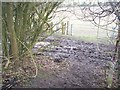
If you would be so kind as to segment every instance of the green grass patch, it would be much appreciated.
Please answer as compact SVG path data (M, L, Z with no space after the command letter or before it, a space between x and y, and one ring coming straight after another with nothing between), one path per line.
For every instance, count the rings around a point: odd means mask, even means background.
M70 38L74 40L79 40L87 42L97 43L108 44L106 45L110 44L114 44L115 42L116 41L106 37L104 37L97 38L96 36L74 36L66 35L62 35L57 33L53 35L58 36L62 36L60 37Z

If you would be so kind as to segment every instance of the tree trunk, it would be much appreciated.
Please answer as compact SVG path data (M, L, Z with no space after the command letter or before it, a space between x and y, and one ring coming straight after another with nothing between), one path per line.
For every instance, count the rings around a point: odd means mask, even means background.
M18 58L18 50L17 41L16 37L17 39L16 34L14 28L13 14L13 4L12 3L8 3L6 4L7 6L6 10L7 8L7 13L6 11L7 15L7 23L9 36L10 40L10 41L11 46L10 44L11 48L10 46L11 50L10 48L11 55L13 60L17 60Z

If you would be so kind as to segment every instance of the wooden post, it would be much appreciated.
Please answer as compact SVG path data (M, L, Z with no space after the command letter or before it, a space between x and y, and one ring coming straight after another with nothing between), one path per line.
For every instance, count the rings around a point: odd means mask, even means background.
M68 36L69 25L69 21L67 21L67 24L66 33Z
M72 32L73 24L71 24L71 35L72 37Z
M58 27L60 26L56 25L56 31L60 28ZM57 32L60 33L60 30Z
M66 36L66 26L67 24L65 22L64 27L64 32Z
M65 27L64 22L61 23L62 27L62 34L65 35Z

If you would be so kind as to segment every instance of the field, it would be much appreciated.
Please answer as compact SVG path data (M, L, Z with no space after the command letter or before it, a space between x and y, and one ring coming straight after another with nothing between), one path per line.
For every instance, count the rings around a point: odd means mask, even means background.
M60 12L56 13L56 19L53 20L53 22L57 22L58 21L65 17L66 18L62 21L65 23L69 22L68 29L69 36L73 35L72 36L74 37L84 39L90 41L98 41L98 39L101 43L101 41L106 42L110 41L108 42L112 43L114 41L117 34L117 31L113 29L115 27L115 23L113 23L110 25L102 27L101 26L99 27L96 26L92 23L81 18L83 18L83 13L81 11L80 7L74 7L72 8L61 8L59 9L61 10L57 10ZM100 23L102 25L107 23L108 17L105 18L106 21L102 21L102 19ZM62 26L60 25L60 23L57 27L57 28ZM109 20L111 20L111 17L109 17ZM63 10L65 11L59 11L62 10ZM67 29L67 26L66 27Z
M34 48L35 52L37 50L39 51L36 53L36 63L38 64L39 68L39 72L37 77L26 84L21 87L38 88L102 88L107 87L108 83L107 83L105 74L106 66L107 64L111 62L112 64L112 53L114 49L112 45L107 45L101 44L100 43L98 47L97 44L92 43L79 40L73 40L73 38L69 38L61 36L51 36L47 38L46 38L44 42L54 43L55 44L50 44L48 48L44 49L42 52L38 50L38 49L39 48ZM117 73L114 73L113 79L114 78L113 82L112 87L113 88L117 87ZM108 74L112 75L109 73L108 73Z
M31 23L29 28L26 27L25 31L17 34L17 29L13 29L14 33L17 35L8 37L3 41L11 41L6 43L6 47L8 47L8 51L4 46L4 51L6 50L5 56L8 56L6 61L12 61L8 64L3 65L8 68L3 75L4 82L3 83L3 88L19 87L36 88L104 88L109 87L115 88L118 86L117 75L117 63L113 57L116 56L115 47L115 43L117 35L117 28L114 22L109 25L108 24L113 18L114 20L114 15L110 17L107 17L103 19L96 19L96 22L102 26L97 25L87 20L92 18L90 17L86 19L81 11L81 7L70 7L68 8L58 8L57 12L54 14L51 13L52 17L51 16L52 21L46 20L44 22L44 19L48 18L46 12L46 7L44 12L45 16L43 18L43 23L41 18L42 16L41 12L38 16L41 15L37 23L36 22L37 19L34 20L30 19ZM24 31L24 22L18 30L22 30L21 27ZM32 22L35 28L29 30L32 26ZM21 39L17 38L20 34ZM52 34L52 31L58 31L56 32ZM98 7L94 8L99 11ZM0 49L2 46L0 41L0 43ZM33 18L37 18L35 15ZM8 24L12 25L8 22L6 23ZM48 28L45 28L47 24ZM9 32L8 34L12 32L10 30ZM15 78L14 75L14 70L15 71ZM7 12L7 17L9 15ZM17 40L20 42L18 44ZM6 28L10 29L10 27ZM10 56L6 54L10 54ZM19 63L16 61L20 61ZM26 23L27 26L27 20ZM48 12L49 14L49 9ZM56 27L51 27L54 26Z

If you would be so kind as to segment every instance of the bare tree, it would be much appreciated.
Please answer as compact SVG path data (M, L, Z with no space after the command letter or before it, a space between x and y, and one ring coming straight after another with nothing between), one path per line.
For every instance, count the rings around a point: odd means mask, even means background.
M116 1L118 0L114 1L115 2L111 1L107 2L101 3L103 2L98 2L96 6L95 5L94 7L92 2L85 6L86 7L81 8L82 13L84 14L84 18L89 21L93 23L95 25L99 27L103 27L102 28L112 24L115 23L116 25L115 29L117 30L117 34L115 46L115 51L113 57L113 62L116 61L114 62L118 62L118 81L120 81L120 71L119 73L120 69L119 71L120 67L120 43L119 45L120 39L120 1ZM101 21L107 22L105 23L101 23ZM109 17L109 21L108 19Z
M2 39L3 63L3 75L4 73L3 81L8 72L10 72L12 73L9 73L9 77L14 76L14 77L18 77L18 72L21 77L24 73L25 76L33 78L37 76L38 71L36 62L34 61L34 57L32 53L32 48L33 48L35 44L42 35L48 33L46 32L55 26L55 25L50 26L51 21L52 15L57 8L61 3L62 2L38 2L40 3L32 2L3 2L2 5ZM31 67L34 66L33 68L35 68L35 73L31 70L30 69L28 70L34 73L32 74L30 74L26 72L26 66L30 66L30 62L31 63ZM43 37L45 38L48 36L46 35ZM51 32L51 34L53 33L55 32ZM28 63L25 63L26 62ZM11 88L11 85L10 86Z
M99 28L100 28L110 31L118 33L116 34L118 35L114 38L115 40L115 49L114 49L112 61L114 64L115 66L115 64L118 65L118 81L120 81L120 71L119 73L120 69L119 71L120 67L120 43L119 45L120 41L120 1L118 0L113 0L115 1L108 0L108 2L100 2L99 1L97 2L93 2L96 1L98 0L92 0L94 1L90 2L84 2L83 4L79 5L78 4L79 8L80 11L79 12L73 9L75 8L73 7L72 6L73 10L69 7L68 7L65 9L61 11L65 12L63 11L68 12L69 12L76 16L78 19L82 20L89 21L93 24ZM114 28L115 29L110 29L112 28L108 26L112 26L113 24ZM79 14L81 13L84 15ZM59 12L62 10L58 11ZM120 87L120 82L119 85ZM117 64L116 63L117 61Z

